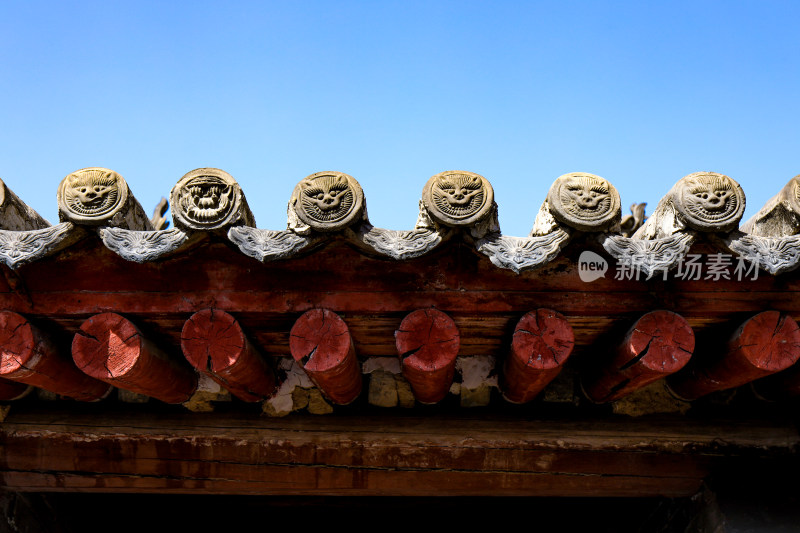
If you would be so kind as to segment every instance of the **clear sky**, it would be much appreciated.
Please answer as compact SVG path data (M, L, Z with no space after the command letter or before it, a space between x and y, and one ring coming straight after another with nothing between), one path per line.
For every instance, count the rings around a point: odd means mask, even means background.
M748 198L748 218L800 170L800 2L751 1L588 2L304 1L266 2L35 1L0 0L0 179L51 222L57 222L56 191L59 181L71 171L90 166L107 166L123 175L148 213L188 170L208 166L224 169L240 181L260 228L284 229L285 207L295 183L307 175L327 169L349 173L363 185L373 225L397 229L412 228L422 187L430 176L445 170L469 170L486 176L494 186L503 233L526 236L551 183L564 172L585 171L605 177L620 190L624 213L632 202L648 201L648 214L679 177L705 169L727 174L742 184Z

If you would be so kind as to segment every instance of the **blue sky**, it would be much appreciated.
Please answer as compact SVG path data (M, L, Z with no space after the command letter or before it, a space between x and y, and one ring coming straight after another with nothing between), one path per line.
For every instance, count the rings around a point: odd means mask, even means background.
M648 213L679 177L700 170L723 172L741 183L748 198L748 218L800 170L800 2L414 2L204 2L58 2L2 0L0 14L0 179L51 222L57 222L56 189L63 176L85 166L105 166L122 174L148 213L185 172L208 165L229 171L241 183L260 228L285 228L285 207L295 183L315 171L336 170L354 175L365 191L372 223L394 229L412 228L422 187L431 174L456 169L481 173L493 183L504 234L526 235L551 183L564 172L581 171L603 175L620 190L624 212L632 202L648 201Z

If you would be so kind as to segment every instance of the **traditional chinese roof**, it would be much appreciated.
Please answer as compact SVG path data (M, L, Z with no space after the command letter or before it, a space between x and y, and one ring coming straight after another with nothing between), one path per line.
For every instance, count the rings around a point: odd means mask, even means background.
M368 220L365 192L351 175L321 171L301 180L290 192L286 229L258 229L243 190L229 173L213 168L195 169L179 179L169 194L173 228L166 229L164 204L150 220L122 176L105 168L85 168L64 177L58 188L59 224L50 225L0 182L0 344L4 399L34 413L16 428L40 436L46 415L69 405L53 400L59 397L91 402L94 410L119 404L140 406L150 398L200 411L233 410L246 418L256 412L282 416L293 411L348 413L365 409L456 404L496 409L503 417L518 404L580 405L584 414L609 411L682 413L739 389L752 398L780 400L800 393L800 331L793 318L800 315L797 274L800 225L800 176L794 178L748 222L740 224L745 205L744 191L731 177L701 171L678 180L645 220L644 205L632 206L632 215L622 218L619 194L609 181L586 172L559 176L546 193L527 237L502 234L491 184L485 177L462 170L433 175L423 186L416 225L405 230L375 228ZM782 432L777 449L794 450L800 436ZM695 486L700 474L671 484L674 495ZM711 438L697 437L700 453L715 453ZM731 438L747 450L761 445L740 436ZM6 477L7 487L27 484ZM681 441L677 433L662 450ZM6 432L5 442L23 446ZM369 442L390 449L391 441ZM501 427L488 422L487 435Z

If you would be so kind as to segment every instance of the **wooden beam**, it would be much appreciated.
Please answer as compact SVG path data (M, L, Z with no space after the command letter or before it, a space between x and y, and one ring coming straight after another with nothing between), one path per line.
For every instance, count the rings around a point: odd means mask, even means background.
M164 261L140 264L126 261L106 248L99 239L90 237L76 243L66 252L25 265L20 271L28 296L12 291L0 275L0 308L56 323L62 330L75 332L86 317L105 311L115 311L145 326L178 348L182 325L192 313L210 306L233 314L258 346L268 354L289 353L289 333L295 319L311 308L330 308L345 316L357 353L378 356L397 357L393 334L404 315L415 309L434 307L450 315L460 330L460 356L490 354L500 359L507 354L509 337L520 317L533 308L555 308L569 320L575 333L576 349L586 349L603 337L618 320L626 320L657 309L670 309L684 317L699 336L708 327L773 308L800 317L800 280L794 272L779 276L760 275L758 279L703 281L613 280L613 262L606 277L586 284L580 280L576 260L579 250L569 250L544 269L518 274L495 267L487 258L454 241L443 243L439 252L420 258L392 263L392 276L386 278L387 261L368 257L337 240L307 256L262 264L221 243L209 242Z
M184 355L196 370L208 376L243 401L254 402L262 400L270 396L275 392L276 382L274 372L263 356L247 337L234 317L222 310L206 309L193 314L185 323L181 335L181 347Z
M195 416L135 413L78 414L70 411L26 412L22 407L12 410L0 429L0 489L22 491L149 492L209 494L357 495L592 496L691 496L714 466L735 468L735 459L792 454L800 443L796 425L790 420L739 419L728 422L678 418L654 419L600 418L541 421L500 416L451 418L436 416L365 417L357 416L262 418L232 413Z
M558 312L548 309L538 309L524 315L517 324L513 336L509 355L505 360L500 383L503 395L509 401L515 403L525 403L535 398L547 384L559 374L574 346L574 336L572 328L566 318Z
M72 356L78 367L88 375L117 387L156 398L168 403L182 403L189 399L197 387L196 373L187 366L181 365L150 340L146 339L132 322L115 313L103 313L91 317L82 324L72 343Z
M315 309L307 312L297 319L291 330L289 343L292 356L328 399L341 405L350 403L357 398L362 389L362 376L352 340L346 323L335 313L328 309Z
M31 390L31 386L26 384L5 379L0 378L0 401L9 401L18 399L26 395Z
M421 403L430 404L437 403L445 397L453 381L455 370L455 363L460 345L460 333L452 319L446 314L434 308L416 310L405 317L395 333L397 352L400 358L403 375L410 383L416 399Z
M593 402L599 403L610 402L621 398L653 382L676 372L685 366L691 358L695 345L694 333L690 325L679 315L670 311L661 310L648 313L637 320L613 353L611 359L601 364L599 369L589 375L582 383L584 391Z
M682 371L675 374L668 379L669 386L674 393L683 399L692 400L715 391L733 388L789 368L800 358L800 329L797 324L789 315L775 311L767 311L753 316L738 328L722 350L705 358L696 358Z
M0 316L0 377L23 384L32 385L57 394L83 401L95 401L105 396L110 389L108 385L85 374L76 368L73 362L44 331L33 325L24 316L4 310Z

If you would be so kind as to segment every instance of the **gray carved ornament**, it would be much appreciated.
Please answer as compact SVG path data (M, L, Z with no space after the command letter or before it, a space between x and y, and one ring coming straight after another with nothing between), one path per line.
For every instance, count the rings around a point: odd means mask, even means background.
M760 268L774 275L795 270L800 264L800 211L800 176L795 176L750 219L741 226L741 232L735 232L725 239L725 243L729 249L752 263L756 263Z
M200 168L192 171L183 176L171 190L170 199L174 226L181 229L196 231L224 229L236 225L255 226L255 221L241 188L231 175L224 171L214 168Z
M61 220L65 221L69 220L98 225L111 219L122 207L126 202L128 191L128 187L120 175L110 170L98 167L81 169L65 177L60 184L58 191L58 201Z
M554 182L548 193L546 203L542 210L548 210L556 221L569 227L586 232L597 232L606 231L618 228L621 217L620 197L615 187L605 179L589 173L570 173L561 176Z
M671 193L673 202L678 212L684 219L688 227L698 231L713 232L728 232L737 228L745 209L745 195L739 184L729 177L721 174L706 172L698 172L685 177L676 184Z
M300 181L295 188L289 203L289 228L299 234L308 234L312 231L323 233L338 232L350 226L365 221L365 199L360 184L350 175L338 172L327 171L313 174Z
M448 228L437 224L431 220L422 200L419 201L419 214L413 230L393 230L373 227L370 223L366 221L344 235L365 252L397 260L405 260L423 256L431 251L452 235L452 231Z
M127 183L120 175L109 169L98 167L91 167L79 170L66 176L59 185L57 196L59 211L59 217L62 222L71 222L78 225L113 226L137 230L152 230L150 221L139 204L130 192Z
M662 238L687 229L708 233L729 233L737 228L745 209L745 195L739 184L729 177L721 174L710 172L697 172L684 177L675 184L666 196L662 198L655 210L633 237L647 240Z
M425 228L404 231L390 230L368 226L362 228L357 237L372 250L383 256L398 260L406 260L424 255L432 250L442 242L442 235L436 230Z
M422 202L430 217L435 223L448 227L462 227L475 226L491 217L496 211L492 186L487 179L478 174L464 171L446 171L431 177L425 185L422 194Z
M755 263L760 268L774 275L780 274L794 270L800 265L800 235L791 235L780 237L764 237L736 232L725 240L727 247L732 251L751 263Z
M157 231L137 231L120 228L100 228L99 232L101 239L105 246L124 259L130 261L141 263L155 260L179 250L186 241L188 237L186 233L176 228Z
M38 230L20 231L12 231L0 230L0 260L11 269L16 269L23 265L37 260L52 254L66 247L80 239L85 234L69 222L65 222Z
M494 265L500 268L509 269L517 273L537 268L555 259L569 239L569 233L560 229L556 229L551 232L542 236L519 237L507 236L496 234L488 237L478 242L478 250L489 258Z
M302 251L317 243L318 238L302 236L290 231L277 231L260 229L244 226L236 226L228 229L228 239L238 247L241 252L262 262L266 262L284 259L288 259L297 255Z
M677 233L663 238L649 240L629 238L622 235L614 235L608 236L603 240L602 244L606 251L615 258L618 262L627 264L637 268L646 275L647 279L651 278L658 272L665 273L674 268L685 258L696 238L693 231Z

